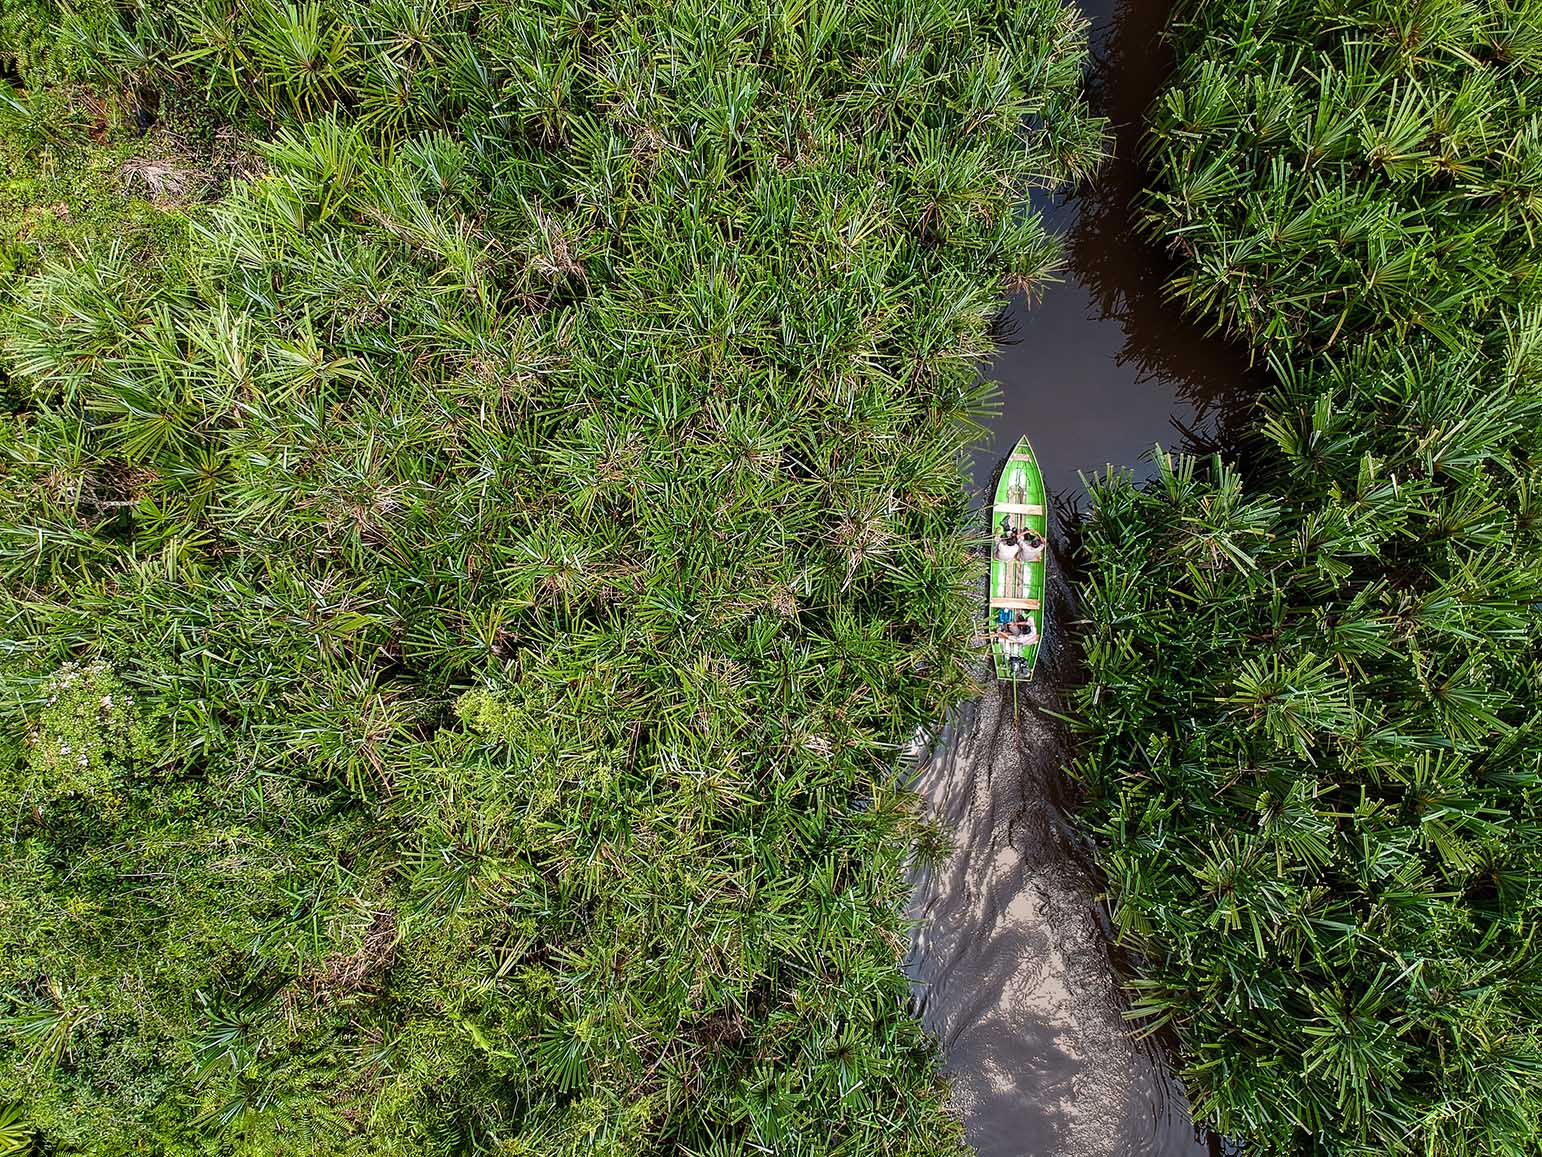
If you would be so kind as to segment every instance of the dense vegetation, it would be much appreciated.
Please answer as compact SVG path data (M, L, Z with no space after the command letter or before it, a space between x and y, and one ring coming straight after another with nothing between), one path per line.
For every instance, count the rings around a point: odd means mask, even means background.
M899 972L901 860L925 829L889 772L897 745L967 692L972 577L958 457L981 399L973 368L1005 287L1042 277L1053 247L1017 209L1029 185L1060 182L1089 164L1099 131L1079 103L1081 25L1057 0L882 0L728 4L696 0L529 0L516 4L187 0L72 13L7 3L6 122L5 418L0 425L0 820L0 1144L52 1153L926 1154L954 1152L959 1136Z
M1122 937L1142 953L1135 1017L1176 1031L1197 1109L1255 1153L1532 1155L1542 1143L1542 743L1532 706L1542 694L1538 591L1542 591L1542 237L1542 7L1530 3L1218 2L1190 5L1175 32L1179 65L1152 118L1149 226L1169 240L1181 263L1171 289L1200 316L1254 344L1274 374L1232 462L1164 456L1159 480L1141 490L1114 476L1100 484L1085 538L1088 682L1076 695L1087 733L1082 762Z
M1172 288L1192 309L1258 344L1317 350L1375 331L1401 338L1424 330L1454 346L1502 327L1504 315L1542 297L1542 121L1542 5L1488 0L1347 0L1253 4L1200 0L1174 29L1181 65L1151 113L1152 225L1184 259Z

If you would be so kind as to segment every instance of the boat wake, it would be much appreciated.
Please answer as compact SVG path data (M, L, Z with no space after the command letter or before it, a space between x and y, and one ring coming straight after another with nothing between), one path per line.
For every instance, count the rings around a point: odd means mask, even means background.
M1211 1147L1194 1134L1180 1085L1169 1076L1158 1046L1134 1040L1121 1015L1123 1006L1086 852L1068 822L1064 761L1069 747L1064 726L1044 709L1055 707L1055 655L1045 654L1039 681L1023 686L993 682L987 694L958 711L934 744L913 757L914 784L952 841L952 850L940 864L916 868L911 908L915 929L907 962L917 1013L941 1043L969 1141L983 1157L1200 1157Z

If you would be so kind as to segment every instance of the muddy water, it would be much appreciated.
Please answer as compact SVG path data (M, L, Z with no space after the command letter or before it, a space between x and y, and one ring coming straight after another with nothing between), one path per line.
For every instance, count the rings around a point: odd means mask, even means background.
M1067 739L1043 707L1054 707L1053 678L1043 678L1016 696L999 684L958 714L918 771L918 787L955 843L944 864L918 871L912 913L917 921L909 963L918 1010L941 1043L968 1139L982 1157L1208 1157L1212 1148L1194 1132L1183 1096L1157 1046L1134 1040L1126 1024L1085 849L1070 826L1062 763Z
M969 1140L982 1157L1204 1157L1216 1150L1192 1128L1183 1094L1158 1046L1134 1040L1128 1027L1087 848L1073 826L1074 795L1065 774L1070 738L1050 713L1059 707L1057 689L1074 679L1074 649L1053 625L1036 683L1016 696L998 684L959 713L914 767L915 784L955 844L944 863L917 871L912 907L916 928L907 964L920 1017L941 1043ZM1136 162L1139 120L1169 66L1157 37L1165 19L1166 0L1087 0L1094 26L1091 89L1096 109L1111 120L1115 156L1094 187L1037 207L1066 238L1066 275L1033 302L1015 301L1002 322L1003 345L985 369L1001 389L1001 413L972 467L977 490L985 492L1010 445L1025 430L1033 440L1049 486L1069 508L1086 502L1080 478L1113 465L1149 477L1152 444L1203 446L1223 441L1258 379L1242 353L1201 333L1163 299L1166 257L1141 239L1130 211L1142 177ZM1062 568L1049 590L1051 624L1065 624L1076 617Z

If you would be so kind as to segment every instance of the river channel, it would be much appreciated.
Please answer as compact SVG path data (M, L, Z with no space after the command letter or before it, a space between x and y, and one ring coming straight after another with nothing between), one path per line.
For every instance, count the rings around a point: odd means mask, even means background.
M917 870L910 914L916 927L906 964L921 1021L940 1041L968 1140L981 1157L1210 1157L1220 1145L1195 1131L1180 1084L1171 1076L1160 1044L1136 1040L1123 1018L1119 965L1111 949L1089 849L1074 827L1075 792L1066 773L1071 737L1054 717L1059 689L1075 678L1074 650L1053 627L1033 685L1016 696L998 684L959 711L912 768L916 786L954 844L943 864ZM1160 38L1167 0L1087 0L1093 59L1089 85L1095 109L1109 119L1114 156L1091 187L1034 206L1065 239L1066 271L1034 301L1015 300L1001 322L1001 347L983 370L1000 385L1000 413L972 463L974 488L983 496L1013 441L1028 432L1062 513L1086 504L1082 478L1113 465L1149 477L1153 444L1205 446L1223 434L1257 377L1242 352L1202 332L1162 297L1166 259L1138 235L1131 208L1142 183L1137 157L1140 119L1170 65ZM1046 591L1052 625L1076 617L1062 564Z

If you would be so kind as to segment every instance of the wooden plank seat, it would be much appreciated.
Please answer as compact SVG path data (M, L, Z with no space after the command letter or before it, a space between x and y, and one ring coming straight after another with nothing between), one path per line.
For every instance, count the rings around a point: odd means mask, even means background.
M989 602L990 607L994 609L999 608L1029 610L1039 610L1041 604L1039 599L1033 598L992 597Z
M1003 502L996 502L994 506L995 513L1020 514L1034 516L1044 514L1044 506L1035 504L1023 504Z

